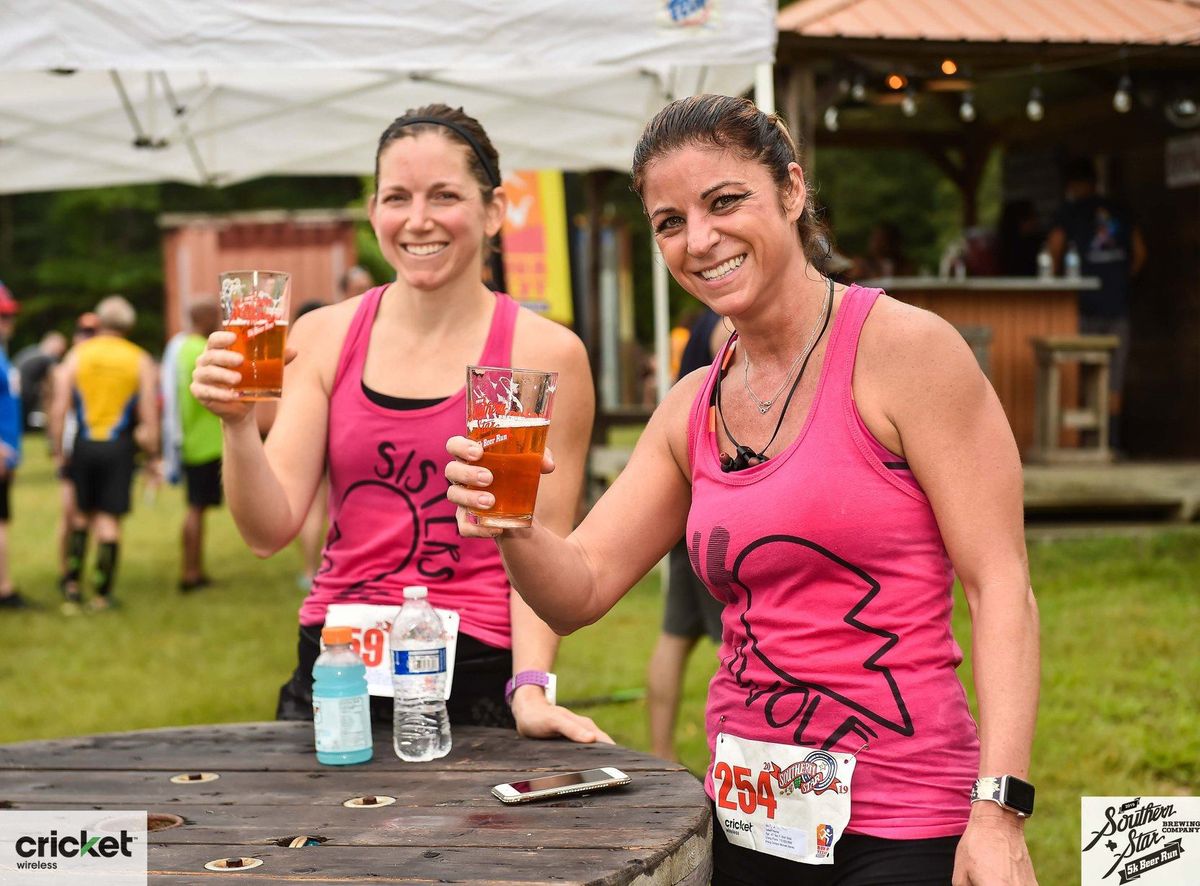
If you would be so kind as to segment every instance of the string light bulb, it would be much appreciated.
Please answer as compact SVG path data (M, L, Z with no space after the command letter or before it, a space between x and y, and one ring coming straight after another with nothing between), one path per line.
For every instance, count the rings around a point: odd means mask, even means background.
M1132 107L1131 80L1128 74L1123 74L1119 80L1117 89L1113 96L1113 106L1115 111L1122 114L1129 112Z
M865 82L863 77L860 73L855 79L851 91L851 97L857 102L861 102L865 100L867 93Z
M1035 85L1030 92L1029 100L1026 105L1026 114L1029 120L1033 122L1039 122L1043 119L1045 112L1043 101L1043 94L1041 88Z
M917 115L918 107L915 90L910 87L906 91L901 103L901 110L905 117L911 118Z
M907 78L898 73L892 73L887 77L886 82L889 88L896 91L903 89L907 86Z
M972 123L976 118L976 112L972 91L965 91L960 104L959 113L960 119L965 123Z
M824 114L824 123L827 130L831 132L837 132L839 128L839 113L836 105L831 105L826 110Z
M940 68L942 72L945 76L952 76L958 72L958 65L951 59L947 58L942 61Z

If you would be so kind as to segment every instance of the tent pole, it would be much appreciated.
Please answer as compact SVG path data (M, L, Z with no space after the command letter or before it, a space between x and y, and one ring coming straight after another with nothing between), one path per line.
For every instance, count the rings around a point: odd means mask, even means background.
M765 113L770 114L775 112L774 67L769 63L761 63L755 66L755 80L754 93L756 105Z
M671 384L669 332L670 323L668 294L669 290L668 271L656 240L651 236L651 261L656 364L656 383L657 401L662 402L666 395Z
M589 245L587 253L586 284L586 299L582 321L583 340L591 363L596 396L597 414L593 429L593 442L607 445L607 422L602 400L600 379L602 374L599 326L601 321L600 300L602 207L605 186L609 173L604 170L593 170L585 173L585 195Z

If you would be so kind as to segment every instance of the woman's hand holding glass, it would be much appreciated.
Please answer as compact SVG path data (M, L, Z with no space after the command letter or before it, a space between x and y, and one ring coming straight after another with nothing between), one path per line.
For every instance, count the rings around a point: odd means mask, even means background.
M244 400L234 386L241 382L242 374L238 369L245 360L243 355L231 349L236 337L232 332L218 330L209 335L205 349L197 358L190 388L192 394L200 403L227 423L237 424L253 415L254 401ZM296 352L288 347L284 356L285 366L296 356Z
M454 436L447 441L446 450L455 459L447 464L444 473L450 484L447 494L448 499L457 506L457 517L459 533L464 537L495 538L506 532L503 528L480 525L466 509L486 510L494 505L495 497L488 489L494 479L490 471L478 464L484 452L480 444L464 436ZM551 451L548 446L542 455L541 474L550 474L555 468Z

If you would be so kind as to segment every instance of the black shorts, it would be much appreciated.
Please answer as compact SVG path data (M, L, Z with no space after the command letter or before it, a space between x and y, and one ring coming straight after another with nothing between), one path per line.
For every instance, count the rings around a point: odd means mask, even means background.
M719 822L720 811L714 808L713 831L713 865L712 886L870 886L951 886L958 836L908 840L894 840L855 834L844 834L834 845L835 863L827 865L809 865L762 853L729 843Z
M693 571L685 543L679 543L669 554L669 580L662 627L664 633L679 637L696 638L706 634L716 643L720 645L722 633L721 615L724 605L714 598Z
M4 475L0 480L0 522L8 522L10 519L10 480L12 475L10 471Z
M212 461L194 465L183 465L187 494L187 502L189 506L204 508L221 505L222 499L221 472L221 458Z
M70 476L75 486L78 510L86 514L99 512L121 517L130 510L131 486L134 469L135 445L131 437L125 436L113 441L104 442L76 440L70 462Z
M515 728L515 721L504 697L505 685L512 675L512 656L510 650L493 647L460 632L458 636L451 697L446 703L451 725L470 725ZM311 720L313 716L312 703L313 666L319 654L320 625L310 626L300 625L297 652L298 664L290 680L280 688L276 714L276 720ZM393 716L393 701L390 697L372 696L370 700L373 728L391 724Z

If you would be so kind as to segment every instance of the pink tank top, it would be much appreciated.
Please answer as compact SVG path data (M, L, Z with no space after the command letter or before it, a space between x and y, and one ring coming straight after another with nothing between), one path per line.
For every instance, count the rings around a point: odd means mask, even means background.
M511 648L509 597L511 589L495 543L489 539L465 539L458 535L454 507L446 498L448 484L444 478L445 442L452 435L465 433L465 388L435 406L410 410L390 409L372 402L363 392L362 380L370 333L385 287L378 287L364 294L343 343L330 401L328 438L329 504L330 527L320 568L299 613L302 625L321 624L330 603L363 603L400 606L405 585L426 585L433 606L458 611L462 632L494 647ZM508 295L497 294L490 329L479 364L511 366L511 351L518 306Z
M715 362L689 416L689 445L693 490L686 538L694 569L724 607L720 665L711 682L705 719L710 752L720 731L748 739L859 754L852 785L849 832L894 839L915 839L962 834L979 757L978 737L956 669L963 657L951 631L953 573L931 506L902 461L879 444L862 423L852 397L851 382L860 330L880 291L853 286L845 294L833 326L815 398L803 429L789 447L761 465L728 474L720 470L716 437L709 427L709 403L725 350ZM705 785L712 798L711 765Z

